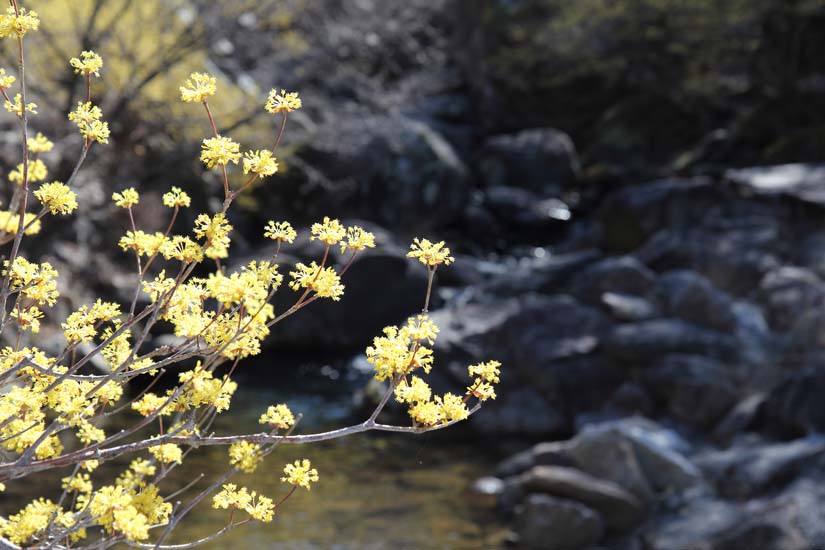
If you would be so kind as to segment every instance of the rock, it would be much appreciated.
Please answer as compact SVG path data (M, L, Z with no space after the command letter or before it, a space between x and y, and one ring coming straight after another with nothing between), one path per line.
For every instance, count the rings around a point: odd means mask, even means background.
M609 355L618 359L645 362L651 362L655 357L672 353L690 353L725 359L736 358L738 351L736 338L677 319L659 319L642 322L615 326L604 339L604 349Z
M494 136L485 141L480 150L478 164L486 187L507 186L524 188L544 196L556 196L576 181L580 168L574 145L569 136L558 130L551 128L536 128L513 134Z
M616 484L596 478L573 468L558 466L537 466L521 475L518 479L526 493L544 493L581 502L599 512L603 517L608 528L619 530L627 530L641 521L644 516L644 508L639 500Z
M659 314L658 308L650 301L644 298L627 294L611 292L607 292L601 295L602 302L609 310L615 319L626 322L635 322L648 320L655 317Z
M658 402L664 404L668 412L674 418L694 427L704 430L712 428L734 406L738 399L738 386L730 368L711 358L695 355L677 355L666 356L642 372L642 376L647 388Z
M736 319L732 312L732 301L729 296L715 288L711 282L702 276L694 272L685 270L678 270L663 274L657 282L657 294L664 305L666 313L670 316L680 318L690 322L724 332L733 332L736 325Z
M780 266L767 273L759 284L759 300L764 306L770 325L776 329L782 331L788 330L799 317L800 312L816 308L821 308L825 302L825 285L818 275L809 269L792 266Z
M825 195L821 183L825 177L825 164L811 164L795 163L770 166L759 166L744 168L732 169L725 171L725 178L731 183L743 186L755 193L765 195L787 195L803 201L825 206Z
M485 189L483 206L496 218L500 225L507 228L506 238L511 242L533 242L537 244L542 244L554 241L553 234L561 234L561 229L570 218L571 214L566 205L557 198L543 199L535 193L527 190L514 187L497 186Z
M608 292L620 293L643 296L653 287L656 277L654 273L635 258L628 256L608 258L586 268L576 276L570 287L570 293L586 303L597 304L602 301L602 296Z
M559 442L545 442L539 443L528 449L512 456L502 462L496 469L497 475L504 477L510 477L519 474L539 465L573 466L573 462L564 452L564 444Z
M650 501L655 491L681 490L695 485L701 481L700 471L683 456L690 446L674 432L660 427L654 422L634 417L587 426L574 438L565 444L564 453L570 457L579 468L592 475L612 481L622 486L644 501Z
M641 386L633 382L624 382L612 395L608 403L608 407L620 410L630 415L636 414L649 415L653 412L653 402L648 392Z
M713 479L723 495L732 498L750 498L794 477L801 469L819 463L825 449L825 441L820 435L790 442L737 444L726 450L707 452L697 459L698 466Z
M480 292L490 293L497 296L518 296L531 292L556 293L572 277L576 275L586 267L602 258L601 252L596 249L586 249L573 252L558 254L547 254L529 261L523 261L509 267L506 273L480 289Z
M297 148L296 169L303 170L310 181L314 179L325 187L324 192L316 195L303 194L292 198L310 206L312 201L317 201L313 208L318 210L344 212L351 216L365 217L391 228L406 227L415 224L418 228L423 220L433 224L451 221L459 216L467 202L469 188L463 183L467 175L467 169L451 146L437 131L423 123L403 116L367 115L360 114L336 119L320 127Z
M770 428L786 437L791 434L799 436L806 433L821 432L825 429L825 409L822 405L822 397L825 393L825 371L821 368L808 368L785 373L783 379L770 390L764 407L765 419Z
M766 401L766 395L760 392L745 398L734 406L712 432L711 437L718 442L725 443L733 439L736 435L748 430L752 427L761 413L763 413Z
M604 535L604 523L597 511L577 502L540 494L528 495L521 509L516 512L515 524L520 544L527 548L539 550L570 550L589 547L597 543Z

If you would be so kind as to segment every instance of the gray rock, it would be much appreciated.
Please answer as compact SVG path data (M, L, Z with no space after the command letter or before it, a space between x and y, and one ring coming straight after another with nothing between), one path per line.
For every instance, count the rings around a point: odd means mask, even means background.
M667 355L642 372L642 378L655 400L664 405L667 410L675 419L700 429L710 429L719 422L738 400L739 390L731 368L711 358L697 355L677 355Z
M666 273L657 281L657 294L665 305L665 311L670 316L680 318L695 324L715 329L724 332L733 332L736 326L736 319L732 311L732 300L728 295L715 288L713 284L706 278L694 272L685 270L678 270Z
M535 445L530 448L509 457L497 466L496 472L498 476L508 477L517 475L539 465L573 466L573 462L564 452L564 443L558 442L543 442Z
M578 298L587 303L596 304L600 303L604 294L610 292L642 296L652 289L656 278L655 274L643 264L633 257L624 256L605 259L586 268L575 277L570 286L570 292Z
M613 292L607 292L601 295L601 302L607 307L614 318L620 321L629 322L635 322L649 320L659 315L658 309L651 301L641 297L632 295Z
M822 187L822 182L825 177L825 164L811 164L795 163L771 166L762 166L734 169L725 172L726 179L732 183L743 186L756 193L764 195L788 195L806 202L825 205L825 192Z
M516 512L515 525L520 544L527 548L539 550L570 550L589 547L597 543L604 535L604 523L598 512L578 502L553 497L541 494L534 494L528 496L522 507Z
M825 302L825 284L815 272L805 268L793 266L781 266L770 271L764 276L759 285L759 300L764 306L770 325L781 331L788 330L794 323L798 317L800 312L815 308L820 308Z
M398 115L358 115L336 118L321 126L298 147L293 162L297 171L305 173L306 179L316 183L317 194L310 195L305 191L293 199L319 210L332 211L343 212L355 216L366 217L393 228L405 227L426 220L435 223L451 221L460 215L467 203L469 188L463 184L467 176L467 169L451 145L432 127L420 121Z
M690 446L674 432L660 427L654 422L639 418L626 418L587 426L574 438L565 444L565 451L581 469L592 475L610 480L624 487L643 500L649 500L655 492L682 490L696 485L701 482L701 473L684 456ZM613 454L615 459L610 460L605 457Z
M817 436L788 442L776 443L757 443L733 445L730 449L705 453L697 459L697 463L704 472L711 477L724 495L733 498L748 498L761 493L794 476L803 468L819 463L820 459L825 451L825 440L821 437Z
M708 329L677 319L658 319L614 327L604 340L604 349L608 354L621 360L629 360L647 362L658 356L673 353L691 353L726 359L736 358L738 351L737 340L732 336Z
M546 196L557 195L576 181L580 168L574 145L569 137L561 131L551 128L535 128L517 133L492 137L485 141L480 150L479 159L480 172L487 186L511 186L525 188Z
M546 493L554 496L572 499L583 503L597 511L602 515L608 528L619 530L627 530L641 521L644 516L644 509L641 502L633 495L612 482L596 478L573 468L558 466L537 466L519 476L518 481L522 486L525 493Z

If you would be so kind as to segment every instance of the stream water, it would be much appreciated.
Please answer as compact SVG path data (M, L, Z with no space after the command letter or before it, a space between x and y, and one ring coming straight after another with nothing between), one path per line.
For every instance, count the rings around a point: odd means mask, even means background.
M493 471L493 459L467 443L454 442L447 431L436 434L362 434L314 445L285 445L276 449L253 474L240 474L229 481L257 491L277 501L291 488L280 480L284 463L307 457L318 471L321 479L309 492L301 488L280 508L270 524L251 523L233 530L199 548L214 550L239 548L285 550L333 549L463 549L467 550L499 548L505 531L495 514L492 501L469 490L474 480ZM213 428L218 435L261 432L258 418L268 405L286 401L294 412L304 414L297 433L307 433L351 424L352 392L345 391L319 392L316 383L303 379L304 394L290 390L281 394L262 383L243 383L236 393L231 410L218 417ZM196 450L160 484L162 492L168 494L204 473L203 480L175 499L185 503L230 467L226 447L207 447ZM58 494L43 488L57 489L66 471L50 471L39 477L9 483L7 491L0 495L0 513L11 514L35 497L55 498ZM229 511L212 509L209 497L187 516L166 543L180 544L210 536L228 523ZM96 484L106 483L126 467L131 457L106 464L92 476ZM236 522L246 514L236 514Z

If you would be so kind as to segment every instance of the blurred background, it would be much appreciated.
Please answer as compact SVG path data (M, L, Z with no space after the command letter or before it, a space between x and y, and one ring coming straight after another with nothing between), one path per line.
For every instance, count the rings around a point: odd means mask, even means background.
M130 259L115 247L128 221L111 206L110 193L135 185L142 193L137 222L146 231L162 230L166 219L160 196L175 184L195 198L179 227L189 227L198 212L219 209L222 184L196 158L209 126L200 109L179 102L177 87L191 71L209 71L220 79L212 104L219 128L249 148L264 147L278 129L261 108L270 87L299 91L305 107L291 116L279 155L282 171L242 196L230 212L235 266L270 252L261 236L266 219L286 219L303 228L325 214L374 229L380 248L360 259L346 277L347 291L341 303L316 304L282 324L262 355L243 362L235 406L217 427L226 433L257 430L256 419L268 404L284 401L306 416L301 431L359 422L380 392L361 353L376 333L420 310L427 275L403 256L412 235L447 240L458 261L438 271L434 315L442 328L433 375L438 390L463 389L467 364L496 357L504 364L499 397L464 425L424 436L363 435L322 446L278 451L270 464L308 455L322 478L312 493L297 495L272 524L237 530L207 548L484 548L797 549L825 546L825 439L825 354L825 6L824 0L234 0L30 0L44 21L29 43L32 94L42 113L31 124L57 143L43 158L55 178L66 180L83 144L64 118L83 92L67 61L86 48L102 53L106 66L92 89L114 133L108 146L95 146L78 180L80 211L64 223L45 223L43 232L25 242L30 255L42 254L62 273L62 298L40 335L43 349L63 348L58 325L67 313L99 296L129 303L135 282ZM199 451L175 482L225 470L225 453ZM18 130L8 116L0 126L0 159L5 174L19 162ZM205 536L224 518L206 508L178 532L177 543ZM240 481L278 495L277 476L263 470ZM10 485L2 500L4 508L34 496L32 487ZM286 260L317 258L305 232ZM14 53L3 43L4 67L14 68ZM387 421L406 422L402 410L388 410ZM294 298L283 288L279 309Z

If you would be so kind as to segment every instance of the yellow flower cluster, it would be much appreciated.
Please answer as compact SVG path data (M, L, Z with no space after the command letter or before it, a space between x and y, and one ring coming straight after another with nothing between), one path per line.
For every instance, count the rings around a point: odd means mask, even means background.
M53 149L54 143L44 136L42 133L38 132L34 138L28 138L27 142L28 148L30 153L37 154L51 151ZM2 88L2 77L0 77L0 88Z
M265 228L264 236L270 239L278 241L284 242L292 244L297 236L296 232L293 228L290 223L285 221L281 222L277 222L269 220Z
M47 528L55 517L59 518L59 523L63 524L66 519L71 518L50 500L41 498L31 502L16 514L11 515L8 519L0 519L0 536L6 537L11 543L20 545L25 544Z
M19 291L24 297L35 302L39 305L54 305L59 294L57 290L57 282L58 272L47 262L39 263L33 263L20 256L15 259L10 271L10 288L12 292ZM5 276L9 271L9 263L7 260L3 263L4 269L1 275Z
M182 464L182 449L177 445L168 443L154 446L149 448L149 453L153 455L158 461L164 464L175 463Z
M40 22L37 12L32 10L28 12L24 7L17 10L13 7L8 7L5 14L0 17L0 38L12 37L13 38L22 38L28 31L38 31Z
M70 314L61 326L64 332L64 336L68 344L81 343L91 343L97 334L97 329L102 323L113 320L121 314L120 305L110 302L105 302L99 299L90 307L83 305L76 311Z
M70 58L70 64L75 70L76 74L92 75L93 74L98 77L101 76L99 72L103 65L103 60L98 54L93 51L82 51L80 57L81 58Z
M111 485L103 487L88 498L88 510L96 518L97 524L101 525L107 533L120 535L133 542L145 540L149 537L149 527L167 520L172 511L172 505L166 502L159 496L157 487L153 485L148 485L138 492L126 488L120 485ZM79 499L78 503L85 504L86 499Z
M7 100L4 101L4 108L9 112L22 118L24 111L34 114L38 113L38 108L37 104L33 102L29 102L25 104L25 110L23 103L22 95L18 92L15 96L13 101Z
M129 208L138 204L139 202L139 193L132 187L130 187L121 192L117 192L113 193L112 198L116 206L123 208Z
M280 481L306 488L307 490L311 490L311 484L319 480L318 472L315 468L311 468L311 463L308 459L297 460L293 463L285 464L284 471L285 476Z
M313 261L309 266L299 262L295 266L295 271L289 272L293 280L289 284L290 288L297 291L302 288L315 293L318 297L325 298L330 298L335 301L340 300L345 288L334 268L330 267L323 267L319 266Z
M254 472L263 460L263 454L259 444L251 443L245 441L241 441L230 445L228 452L230 459L230 464L245 473L250 473Z
M244 154L243 165L243 170L244 174L253 173L261 177L271 176L278 171L278 164L271 151L265 149L257 151L249 151Z
M273 501L265 496L257 494L255 491L250 492L244 487L239 488L234 484L224 484L221 491L213 496L213 508L218 509L227 509L231 508L245 510L252 518L262 522L271 522L275 509Z
M383 328L383 336L375 337L372 345L366 349L367 361L374 366L376 380L390 380L400 377L404 377L418 368L422 368L428 374L433 364L432 350L421 343L425 342L432 345L438 333L438 328L426 315L422 314L408 320L407 324L399 329L396 325Z
M223 412L229 408L231 398L237 388L237 384L227 378L215 379L210 371L201 368L200 362L193 370L180 373L179 378L181 385L175 398L176 389L169 389L163 397L151 392L146 393L131 405L133 409L143 416L149 416L158 413L162 416L168 416L174 413L197 408L205 405L214 407L217 412Z
M39 159L35 159L28 162L27 181L30 183L37 182L45 180L48 174L47 166ZM17 165L17 167L9 173L9 180L20 185L24 184L23 176L24 170L24 166L22 163Z
M43 312L36 306L30 306L28 307L19 307L12 310L11 317L17 321L18 325L21 330L29 330L33 333L38 333L40 329L40 321L43 317Z
M216 79L212 76L206 73L198 73L196 72L191 74L184 84L179 88L182 101L187 102L203 102L206 98L215 94L216 90Z
M224 213L218 213L211 217L205 214L199 215L195 221L194 233L198 238L207 240L204 246L204 254L208 257L213 259L224 258L228 257L228 251L230 243L229 233L234 229L228 222Z
M334 245L346 237L346 228L336 219L331 219L328 217L324 217L323 222L313 224L311 228L311 233L310 240L318 240L328 245Z
M191 199L188 194L177 187L172 187L171 190L163 195L162 200L164 205L170 208L180 207L189 207L191 203Z
M358 226L351 226L347 228L346 240L342 239L339 243L342 255L348 249L354 252L363 250L367 248L375 248L375 238L373 233L369 232Z
M286 92L284 89L279 91L274 89L269 92L265 106L265 110L270 113L275 114L282 112L288 113L299 109L303 106L301 100L296 92Z
M76 124L81 135L89 141L96 141L106 145L110 136L110 131L107 122L101 121L102 113L101 109L90 102L78 102L77 108L68 114L68 119Z
M17 213L6 211L0 211L0 230L8 234L15 234L18 229L20 217ZM26 213L24 219L24 235L30 235L37 234L41 228L41 224L34 213Z
M468 388L468 393L482 401L489 399L495 399L496 396L493 385L499 383L500 371L499 367L502 365L497 361L488 361L469 366L467 371L471 377L476 376L473 385Z
M65 215L69 214L75 210L78 206L76 199L76 195L68 186L61 182L52 182L43 184L34 192L34 196L54 215L58 214Z
M407 256L418 260L429 268L434 268L441 264L448 265L454 262L454 258L450 256L450 250L445 245L444 241L433 243L426 239L415 238L410 251Z
M134 250L139 256L152 256L158 253L166 241L166 239L163 233L157 232L152 234L148 234L140 230L134 231L127 231L126 235L119 240L119 245L124 251L129 250Z
M200 158L203 163L210 169L216 166L225 166L230 163L237 164L241 157L240 146L238 143L227 137L217 136L219 137L208 138L203 140Z
M287 429L291 427L295 424L295 419L293 414L289 408L284 404L277 405L268 407L267 411L260 417L259 422L261 424L268 424L270 427L282 429Z
M5 68L0 68L0 90L4 91L11 87L14 83L16 81L16 77L12 75L7 74Z

